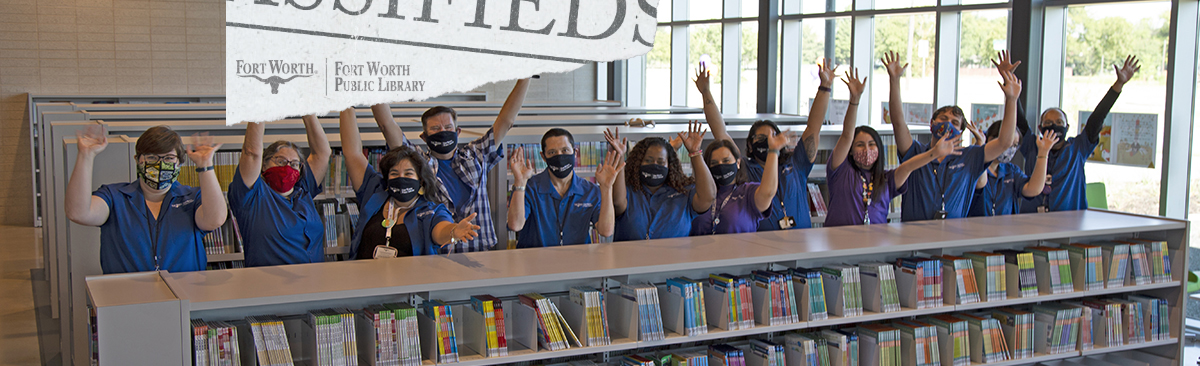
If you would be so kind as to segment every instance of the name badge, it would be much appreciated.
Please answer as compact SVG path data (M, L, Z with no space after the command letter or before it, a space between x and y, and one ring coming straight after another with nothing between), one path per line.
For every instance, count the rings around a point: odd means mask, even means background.
M374 250L373 254L373 258L377 259L386 258L396 258L398 255L398 249L385 245L377 245Z
M785 216L784 218L780 219L778 223L781 229L789 229L795 226L795 221L793 217L789 216Z
M946 219L948 214L946 211L942 210L936 210L934 214L934 219L937 220L944 220Z

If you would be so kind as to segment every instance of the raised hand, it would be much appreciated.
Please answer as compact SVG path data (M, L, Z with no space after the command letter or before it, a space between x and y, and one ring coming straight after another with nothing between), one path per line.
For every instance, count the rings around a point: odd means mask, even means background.
M596 181L603 189L611 189L619 172L625 168L625 162L618 152L610 150L607 154L605 161L598 167L596 174Z
M223 144L213 144L213 138L206 132L195 134L191 137L192 143L187 148L187 156L195 163L197 167L205 167L213 165L213 157L215 153Z
M889 50L881 60L887 71L891 79L898 79L902 76L908 65L907 63L902 66L900 64L900 55L896 52Z
M1054 132L1048 132L1038 139L1037 144L1039 156L1047 156L1052 147L1059 142L1059 136Z
M527 181L535 172L532 162L527 160L522 147L518 147L508 158L509 169L512 173L514 178L514 185L520 186L524 186Z
M697 120L691 120L689 122L687 131L678 133L678 137L683 141L685 147L690 154L700 150L703 139L708 129L702 129L702 124Z
M1117 77L1116 84L1122 86L1128 82L1140 69L1140 62L1134 55L1128 55L1122 67L1114 66Z
M1012 73L1023 62L1019 61L1012 63L1009 52L1006 50L1004 51L999 51L997 54L997 59L993 59L991 60L997 69L1002 75L1006 72Z
M86 131L76 131L78 141L77 145L80 153L86 154L94 156L106 149L108 143L107 138L107 134L103 125L98 124L94 124L87 127Z
M1004 82L999 82L1002 90L1007 98L1014 98L1018 96L1022 89L1022 83L1013 72L1000 72Z
M984 145L986 141L986 137L978 126L981 121L976 121L966 120L965 125L966 129L970 131L973 137L974 137L973 144L978 145Z
M606 129L604 134L610 150L618 152L620 156L624 156L626 152L628 142L626 138L619 138L619 130L615 129Z
M787 146L793 146L798 138L797 134L789 129L781 133L775 135L768 138L768 149L780 150Z
M850 102L857 103L864 90L867 77L863 77L860 81L857 67L846 71L842 80L848 87L850 94Z
M704 63L700 63L698 67L696 78L693 80L698 90L702 95L710 92L710 73L711 71L707 69Z
M823 59L823 62L818 64L818 75L820 79L821 85L825 87L831 87L836 77L835 71L840 65L835 65L831 68L828 66L832 63L830 59Z
M960 134L947 140L948 135L943 135L937 142L931 152L933 159L939 159L951 155L961 155L963 147L961 145L962 135Z
M472 220L477 216L477 213L473 213L461 220L451 228L451 234L452 238L461 241L467 241L475 239L478 236L477 231L480 227L480 226L472 224Z

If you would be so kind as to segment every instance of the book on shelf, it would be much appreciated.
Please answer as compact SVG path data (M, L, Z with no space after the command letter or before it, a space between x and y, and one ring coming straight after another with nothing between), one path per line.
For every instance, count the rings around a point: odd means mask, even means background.
M859 342L858 335L851 329L824 329L819 332L820 336L825 340L830 362L826 365L835 366L858 366L860 358Z
M1146 251L1147 259L1153 283L1164 283L1172 281L1172 276L1170 256L1170 250L1166 241L1135 238L1124 239L1126 241L1143 245Z
M813 321L824 320L828 318L827 307L822 274L820 269L812 269L799 267L788 270L792 282L793 290L796 296L797 304L800 318L805 321Z
M1035 353L1040 354L1058 354L1076 351L1079 334L1079 320L1082 314L1082 309L1077 307L1055 303L1032 305L1032 310L1035 315Z
M406 303L395 303L380 305L371 305L355 313L357 338L359 348L358 353L367 366L416 366L421 364L422 358L417 309Z
M712 366L741 366L746 365L745 355L743 351L739 348L723 344L717 344L708 346L709 356L708 364Z
M620 365L627 366L656 366L656 363L651 359L642 356L636 355L629 355L623 356L620 360Z
M859 338L860 352L860 366L902 366L900 330L894 327L883 324L863 324L858 326L856 332Z
M781 366L785 365L785 350L783 345L770 340L754 339L749 339L749 352L746 353L744 359L744 366Z
M795 323L800 321L796 306L796 298L790 276L782 272L754 270L749 277L753 280L752 296L758 323L765 325L779 325Z
M938 259L942 262L943 272L943 293L947 295L945 299L946 304L957 305L976 303L981 301L974 270L974 266L972 260L964 257L949 255L942 255L933 257Z
M841 264L827 265L821 269L823 286L826 296L828 311L834 315L844 317L859 316L863 314L861 283L859 268L855 266Z
M979 251L973 251L971 252L966 252L961 256L971 260L976 280L983 280L977 282L977 291L980 295L983 301L999 301L1007 299L1008 290L1006 285L1007 279L1006 274L1005 255Z
M896 282L901 305L908 308L921 309L944 306L941 263L934 258L914 257L897 258L896 265Z
M1002 328L999 322L986 313L977 314L959 313L954 316L966 321L968 328L968 338L970 345L971 360L976 363L992 363L1006 361L1011 358L1003 332Z
M348 204L343 199L337 199L317 203L318 207L322 216L322 220L325 229L324 246L329 248L342 247L349 247L351 242L351 235L358 216L358 206L352 203Z
M991 312L992 318L998 321L1002 330L1007 347L1011 351L1012 359L1021 359L1032 358L1034 354L1033 338L1034 314L1030 312L1009 307L994 309Z
M1033 254L1028 252L1016 250L997 250L993 253L1003 255L1005 260L1005 269L1007 297L1012 298L1025 298L1038 296L1038 287L1037 274L1033 260Z
M581 341L586 340L585 346L600 346L612 344L608 326L607 303L605 297L606 293L590 287L582 286L571 287L569 294L570 301L579 308L583 308L582 331L586 331L586 337L580 338Z
M744 277L736 276L726 273L709 274L708 285L704 287L706 304L706 309L717 311L714 317L708 317L709 324L725 330L737 330L753 328L755 320L753 308L752 292L750 281Z
M1074 288L1071 268L1068 251L1062 249L1043 246L1026 247L1026 251L1033 254L1035 270L1040 294L1056 294L1073 292Z
M499 357L508 355L507 341L505 332L502 300L490 295L477 295L471 297L471 309L474 313L476 319L481 319L477 322L483 329L476 329L479 333L468 338L475 339L483 343L476 342L475 348L478 353L486 357Z
M664 362L663 366L707 366L707 362L708 356L706 351L696 350L692 351L682 351L670 352L663 357L669 361Z
M818 333L808 333L795 332L784 335L785 351L785 359L789 365L813 366L830 365L830 357L826 340Z
M708 329L703 283L684 277L674 277L666 280L667 292L671 299L661 299L668 309L667 313L674 318L668 327L681 334L691 336L706 334ZM678 319L681 315L683 319L681 325ZM664 322L668 321L665 317Z
M901 310L894 268L891 264L880 262L866 262L858 264L861 281L863 309L875 312L895 312Z
M608 145L607 141L581 141L575 143L574 149L575 153L575 159L574 170L577 172L594 173L598 166L602 164L608 151ZM505 144L505 149L506 157L513 156L517 148L523 148L523 156L527 161L532 163L536 172L542 172L547 166L545 160L542 156L542 147L540 143L528 143L526 144Z
M1090 309L1091 315L1091 322L1090 326L1091 330L1093 347L1098 348L1121 346L1125 344L1123 330L1122 304L1102 300L1092 299L1085 299L1079 302L1079 305Z
M969 366L971 362L971 351L969 339L969 327L966 321L962 319L949 314L940 314L927 317L921 321L934 326L937 332L938 349L941 353L940 358L943 365L952 366Z
M522 305L534 311L537 315L538 343L541 348L552 351L556 351L581 346L566 320L552 300L538 293L528 293L517 296Z
M1146 341L1157 341L1170 339L1170 308L1166 299L1145 295L1128 295L1127 299L1139 304L1142 311L1143 327L1143 331Z
M820 186L816 183L808 183L807 186L809 195L810 213L815 216L823 217L828 215L828 210L827 203L822 193Z
M1105 271L1105 288L1119 288L1124 286L1129 277L1131 272L1130 263L1131 258L1130 253L1130 245L1126 243L1107 241L1093 243L1101 248L1103 264Z
M1072 269L1072 277L1074 280L1074 287L1075 291L1089 291L1103 289L1105 286L1105 282L1103 264L1103 252L1101 247L1088 244L1072 243L1059 246L1068 252L1069 259Z
M1082 351L1090 350L1094 348L1095 341L1094 320L1101 312L1089 306L1085 305L1080 301L1063 301L1062 304L1079 309L1080 315L1078 322L1079 334L1076 344L1077 350Z
M896 320L891 325L900 331L900 342L903 358L902 366L941 366L936 326L916 320Z
M629 329L629 338L635 340L652 341L665 339L665 333L663 329L662 312L657 287L651 284L622 284L620 290L621 301L626 300L634 309L618 307L618 311L626 315L636 313L637 319L630 319L630 321L637 320L636 329ZM627 315L620 318L628 318Z
M357 366L359 359L354 317L353 313L346 309L323 309L310 311L304 319L305 332L304 352L311 365L320 366Z
M204 366L241 365L241 354L237 328L232 324L225 322L206 322L201 319L192 319L191 324L193 332L193 347L194 355L193 362L195 366Z
M436 363L459 362L458 339L454 325L454 316L453 307L441 300L426 300L422 305L425 316L431 320L432 327L433 344L426 346L433 350L429 357Z
M269 315L265 316L253 316L246 319L251 331L256 359L259 365L293 365L293 359L283 320L276 316Z

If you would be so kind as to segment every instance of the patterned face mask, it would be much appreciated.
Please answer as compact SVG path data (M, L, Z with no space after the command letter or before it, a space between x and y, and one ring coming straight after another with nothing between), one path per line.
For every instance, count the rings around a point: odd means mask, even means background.
M152 190L163 190L168 188L175 182L179 175L179 163L175 163L160 161L158 162L144 162L138 164L138 177L144 181Z

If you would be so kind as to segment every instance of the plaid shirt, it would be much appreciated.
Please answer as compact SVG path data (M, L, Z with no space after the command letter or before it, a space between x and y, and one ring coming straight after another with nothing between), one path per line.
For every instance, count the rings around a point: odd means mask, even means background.
M493 249L497 242L497 237L488 195L487 174L494 166L504 158L503 153L494 138L493 130L489 129L483 136L467 144L458 146L451 162L455 174L470 189L468 202L451 202L443 183L438 188L438 193L444 202L448 202L455 220L460 220L474 213L478 213L473 223L480 226L477 239L447 246L447 253L460 253L485 251ZM437 159L432 157L427 150L416 147L405 137L402 144L421 151L428 160L428 164L435 174L439 166Z

